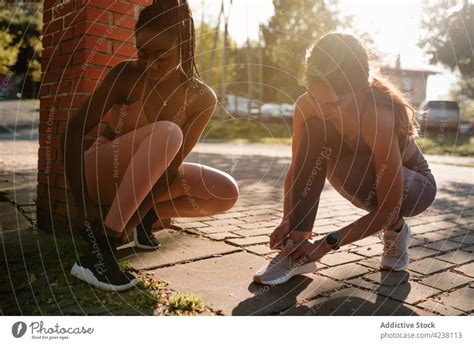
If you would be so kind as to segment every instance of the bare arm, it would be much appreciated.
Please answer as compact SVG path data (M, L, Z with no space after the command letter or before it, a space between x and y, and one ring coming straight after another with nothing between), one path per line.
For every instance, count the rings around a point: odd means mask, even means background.
M64 156L65 168L66 177L71 187L76 205L84 210L91 204L88 196L86 182L85 184L83 141L84 133L90 132L100 121L103 115L106 114L110 107L120 99L121 95L120 83L117 82L118 77L126 62L122 62L113 67L93 92L80 106L77 110L73 112L66 126L65 133L61 135L61 144Z
M293 116L293 124L292 147L292 159L285 178L284 185L284 197L283 218L287 218L289 213L290 205L290 197L293 171L294 161L301 138L301 134L303 130L304 124L304 119L308 109L307 102L305 99L305 95L301 95L297 100L295 104L295 108Z
M195 115L190 118L183 127L183 143L180 149L164 174L160 178L152 190L154 194L160 194L166 191L169 185L173 180L175 178L179 168L184 160L192 150L201 136L209 120L213 115L217 102L217 98L213 90L205 85L201 85L202 89L199 93L199 97L192 102L197 105Z

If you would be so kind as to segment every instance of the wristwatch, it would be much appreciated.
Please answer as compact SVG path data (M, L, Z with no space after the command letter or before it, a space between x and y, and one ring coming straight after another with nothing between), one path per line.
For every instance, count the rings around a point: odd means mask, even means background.
M338 234L335 232L331 232L333 233L329 233L325 238L326 243L334 250L336 250L340 248L340 240Z

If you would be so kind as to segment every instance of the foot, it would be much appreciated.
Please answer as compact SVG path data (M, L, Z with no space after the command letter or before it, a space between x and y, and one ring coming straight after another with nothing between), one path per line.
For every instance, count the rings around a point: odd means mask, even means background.
M160 243L153 233L153 225L158 218L155 212L152 208L146 215L143 219L141 223L135 229L133 237L135 245L139 248L149 250L154 250L160 247Z
M154 250L158 249L161 245L157 238L156 238L151 230L144 230L143 228L137 227L135 231L134 232L134 242L136 247L143 249L150 250Z
M394 230L385 230L383 235L384 247L381 266L382 269L387 270L402 271L406 269L410 261L408 250L411 233L409 225L405 223L399 232L397 232Z
M253 278L255 282L268 285L273 285L282 284L286 282L296 275L310 273L315 271L317 267L315 262L304 264L292 260L290 256L285 256L283 248L277 256L271 260L269 264L263 267L256 272ZM288 239L286 246L292 245L292 241Z
M131 288L138 284L140 280L131 274L127 272L122 271L117 262L114 254L115 250L115 243L106 244L105 236L98 235L96 243L92 245L89 249L73 266L70 273L73 276L99 289L107 291L123 291Z

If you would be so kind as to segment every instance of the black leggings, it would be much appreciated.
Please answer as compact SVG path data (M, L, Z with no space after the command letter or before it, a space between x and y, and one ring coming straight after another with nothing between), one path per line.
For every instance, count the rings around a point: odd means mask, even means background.
M311 230L314 224L320 197L326 178L337 191L354 205L367 211L372 211L377 207L376 186L376 176L372 153L365 149L367 145L359 138L359 144L352 148L344 141L341 135L331 122L315 117L307 120L302 135L297 154L294 158L292 184L290 191L290 208L289 212L291 228L298 231ZM435 199L437 188L436 183L427 162L416 145L416 151L408 161L403 163L404 179L404 189L400 217L411 217L419 214L428 208Z

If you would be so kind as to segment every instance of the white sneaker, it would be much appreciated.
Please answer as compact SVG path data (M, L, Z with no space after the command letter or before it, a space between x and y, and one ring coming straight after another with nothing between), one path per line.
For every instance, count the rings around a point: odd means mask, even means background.
M410 261L408 250L411 237L411 231L409 225L405 223L399 233L392 230L385 230L383 235L384 249L382 258L381 269L388 270L401 271L406 269Z
M282 284L286 282L296 275L311 273L315 271L317 266L315 262L311 262L306 264L302 264L294 260L292 260L290 256L285 256L283 248L277 256L270 261L270 263L259 269L255 274L253 278L255 282L268 285L273 285ZM292 245L292 241L288 240L285 247Z

